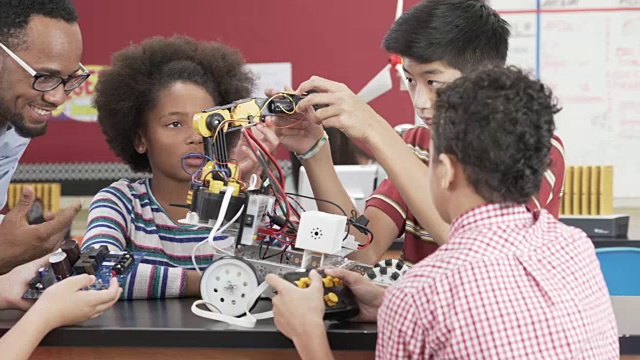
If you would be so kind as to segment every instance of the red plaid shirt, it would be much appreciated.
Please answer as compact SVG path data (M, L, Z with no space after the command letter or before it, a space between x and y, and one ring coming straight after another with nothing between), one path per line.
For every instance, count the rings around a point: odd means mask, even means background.
M580 230L561 224L544 209L537 218L523 206L493 204L474 208L452 222L450 241L430 256L411 268L399 283L387 289L379 315L376 359L619 359L619 343L616 324L609 296L591 240Z
M429 234L418 222L408 208L395 186L389 179L385 179L367 201L366 206L372 206L378 208L391 218L398 230L397 237L401 236L404 231L404 238L402 258L407 262L416 263L435 252L438 247ZM557 218L559 211L565 174L564 147L560 138L554 135L551 141L552 145L550 156L551 165L544 175L539 192L530 200L527 206L530 210L537 210L544 208ZM406 132L403 138L415 155L428 165L429 157L430 129L424 126L416 126Z

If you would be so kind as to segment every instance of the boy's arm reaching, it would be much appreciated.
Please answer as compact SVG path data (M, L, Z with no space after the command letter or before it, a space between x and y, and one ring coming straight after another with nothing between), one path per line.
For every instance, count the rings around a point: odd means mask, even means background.
M433 204L428 188L430 184L428 178L425 174L428 167L414 155L385 119L381 117L368 105L354 94L344 85L317 77L313 77L299 86L298 92L320 91L308 96L299 103L300 111L310 111L316 104L325 106L315 112L313 120L318 124L338 128L348 136L362 141L369 147L376 159L383 167L406 203L420 224L429 231L435 241L440 245L446 242L448 238L449 226L439 216Z
M351 216L353 210L358 213L351 199L337 176L331 155L330 140L313 156L301 161L306 170L315 197L321 199L330 201L338 205L346 212L347 216ZM387 214L374 207L369 207L363 212L369 221L368 228L372 232L374 241L369 246L350 255L350 259L369 264L377 262L401 232ZM309 121L303 121L291 127L295 120L283 118L269 118L266 123L273 128L280 141L288 150L301 154L307 152L323 135L324 131L322 126L314 124ZM344 215L335 205L322 201L316 201L319 211L341 215ZM367 244L367 236L352 228L351 233L360 244Z

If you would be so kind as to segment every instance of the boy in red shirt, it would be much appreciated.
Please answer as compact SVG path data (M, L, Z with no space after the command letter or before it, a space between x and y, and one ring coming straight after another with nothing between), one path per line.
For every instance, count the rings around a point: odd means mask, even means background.
M368 200L364 215L370 220L369 227L375 238L370 246L353 254L353 260L371 264L378 261L396 239L404 233L403 259L414 264L431 254L448 239L448 226L437 214L426 191L426 174L429 161L430 126L435 104L435 90L476 69L493 65L504 65L507 56L509 31L507 22L485 3L477 0L423 1L401 16L394 24L385 37L383 47L390 53L399 54L402 58L409 91L416 111L425 124L405 132L404 139L419 161L405 162L402 171L389 173L389 179L384 180ZM283 145L299 155L308 175L315 197L338 203L350 214L355 208L335 173L329 146L322 146L323 127L306 122L300 126L275 130ZM367 143L362 134L371 123L370 119L379 117L371 108L357 97L344 85L315 77L300 86L299 91L318 90L325 93L313 94L300 104L300 108L316 104L333 104L334 106L317 111L314 118L325 126L332 127L341 116L360 122L359 129L348 135ZM531 212L544 208L557 218L565 172L564 151L561 139L554 135L550 155L550 165L541 180L540 190L529 199L527 207ZM387 136L381 146L372 150L379 162L382 151L393 162L401 163L389 141L397 140L395 134L385 129ZM320 201L317 206L321 211L340 214L336 207ZM353 235L363 244L367 237L354 230ZM277 119L279 127L290 125L290 120Z

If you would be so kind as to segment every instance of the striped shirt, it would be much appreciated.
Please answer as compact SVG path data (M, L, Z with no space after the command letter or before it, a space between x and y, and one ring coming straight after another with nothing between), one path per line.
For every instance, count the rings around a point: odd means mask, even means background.
M123 299L146 298L166 298L183 296L186 285L186 270L195 270L190 256L194 247L208 236L210 228L183 225L174 222L168 215L152 194L149 179L145 179L132 183L126 180L120 180L101 190L94 198L90 206L87 230L82 245L83 249L92 246L106 245L112 250L126 250L145 253L142 262L125 283L123 295ZM213 260L213 250L203 244L196 253L196 260L201 270Z
M379 209L391 218L397 228L397 237L404 235L402 257L406 262L415 263L435 252L438 246L425 228L421 226L408 208L395 186L389 179L385 179L366 202L366 207L372 206ZM544 208L557 218L559 214L565 171L564 148L561 140L555 134L552 139L552 145L550 153L551 165L544 175L539 192L527 203L527 208L534 211ZM410 129L404 134L403 138L410 148L418 158L428 165L429 159L430 130L425 126L421 125Z
M378 316L377 359L587 359L602 360L619 358L619 342L616 322L609 295L592 242L581 230L564 225L545 210L533 214L522 205L490 204L474 208L461 215L451 224L449 241L431 256L411 268L397 284L387 289Z

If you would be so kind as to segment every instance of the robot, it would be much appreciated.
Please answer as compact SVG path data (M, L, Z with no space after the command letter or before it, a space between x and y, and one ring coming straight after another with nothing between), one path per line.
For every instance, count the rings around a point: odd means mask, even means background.
M249 129L263 121L266 116L296 113L298 102L308 95L283 92L268 98L250 98L204 110L193 117L193 128L203 137L204 158L200 169L193 174L187 198L188 215L181 222L194 225L207 226L213 228L206 242L215 249L218 255L203 273L200 286L203 300L195 303L192 309L196 315L219 319L206 314L195 305L204 303L216 315L222 314L231 323L243 324L228 318L248 314L267 288L260 285L268 273L283 275L324 266L340 267L358 272L383 285L388 285L398 280L409 267L397 261L379 264L373 267L348 260L346 256L362 247L349 233L349 228L353 227L368 235L370 243L374 238L366 226L368 221L364 217L344 216L313 211L301 212L293 196L285 191L283 172L269 152L253 135ZM238 140L238 132L243 137L263 168L265 179L259 186L255 178L247 182L240 173L236 161L228 156L228 145ZM266 291L266 297L274 295Z

